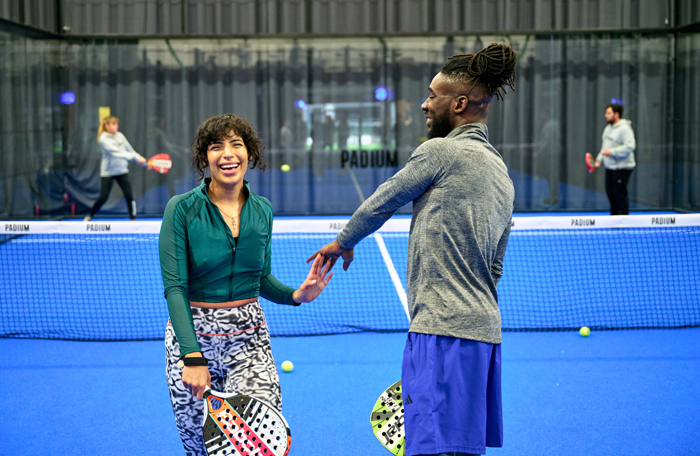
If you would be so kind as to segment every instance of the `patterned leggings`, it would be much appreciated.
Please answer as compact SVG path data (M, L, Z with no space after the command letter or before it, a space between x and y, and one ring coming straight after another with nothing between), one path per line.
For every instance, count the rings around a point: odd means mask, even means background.
M282 407L281 393L278 375L271 351L270 338L264 314L258 301L243 306L227 309L208 309L192 308L194 326L203 355L209 360L209 369L211 376L211 389L221 392L250 395L263 400L281 411ZM176 365L180 357L179 346L172 326L168 324L165 337L166 355L166 375L177 426L187 455L192 456L207 456L202 435L202 428L205 417L205 403L190 393L182 383L182 370Z

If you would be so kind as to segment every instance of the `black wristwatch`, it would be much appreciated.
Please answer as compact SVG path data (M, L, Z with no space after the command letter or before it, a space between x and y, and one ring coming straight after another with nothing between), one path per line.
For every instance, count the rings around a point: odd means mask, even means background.
M187 366L208 366L208 360L202 356L203 357L190 357L182 358L178 361L177 366L181 368L181 369Z

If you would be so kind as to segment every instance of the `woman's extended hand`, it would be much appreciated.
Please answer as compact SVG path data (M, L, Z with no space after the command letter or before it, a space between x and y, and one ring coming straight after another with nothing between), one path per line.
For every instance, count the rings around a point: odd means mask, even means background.
M298 303L306 302L310 302L319 296L331 279L333 275L330 271L331 265L331 261L325 261L325 256L318 254L311 266L308 276L298 289L293 294L293 300Z

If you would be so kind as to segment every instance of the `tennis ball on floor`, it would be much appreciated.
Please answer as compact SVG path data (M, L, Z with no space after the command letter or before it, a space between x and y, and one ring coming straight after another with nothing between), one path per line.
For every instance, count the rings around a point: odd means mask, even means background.
M282 164L280 168L282 172L286 172L290 171L291 168L290 165L286 164Z
M284 361L281 365L283 371L288 373L292 371L294 366L293 367L293 363L290 361Z
M587 337L590 335L590 331L591 332L589 328L584 326L584 327L581 328L579 332L581 336L586 337Z

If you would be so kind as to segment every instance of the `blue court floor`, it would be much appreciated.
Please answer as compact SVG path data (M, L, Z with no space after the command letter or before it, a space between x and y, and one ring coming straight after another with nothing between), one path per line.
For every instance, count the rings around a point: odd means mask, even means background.
M575 332L503 333L503 383L505 447L487 451L492 455L664 455L675 456L700 455L700 328L669 330L594 331L587 339ZM175 427L164 378L163 342L82 342L12 339L0 339L0 455L183 455ZM285 413L292 430L291 456L353 455L388 456L370 431L369 414L379 392L398 379L405 334L360 333L345 335L285 338L273 338L273 349L278 365L286 359L295 362L294 372L281 374Z

